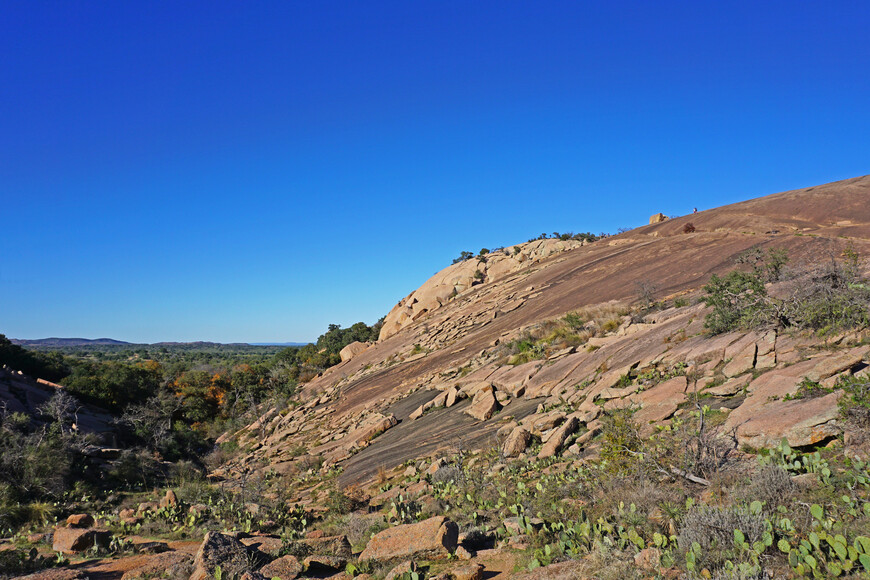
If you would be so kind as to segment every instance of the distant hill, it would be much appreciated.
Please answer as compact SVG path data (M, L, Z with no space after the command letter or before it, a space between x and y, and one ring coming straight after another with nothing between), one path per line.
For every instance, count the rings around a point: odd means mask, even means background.
M307 342L263 342L261 343L246 343L252 346L273 346L296 347L300 347L311 343Z
M273 342L251 343L242 342L228 343L221 343L206 341L178 342L172 341L166 341L154 343L133 343L107 338L90 339L80 338L64 338L53 337L40 339L8 339L14 344L26 347L53 347L57 348L91 346L129 346L133 347L152 346L164 347L181 346L199 348L205 348L227 346L245 347L250 346L279 346L286 347L307 345L307 342Z
M23 346L37 346L66 347L95 345L129 345L130 343L108 338L88 339L82 338L66 338L50 337L52 338L36 339L31 340L23 339L10 339L11 343Z

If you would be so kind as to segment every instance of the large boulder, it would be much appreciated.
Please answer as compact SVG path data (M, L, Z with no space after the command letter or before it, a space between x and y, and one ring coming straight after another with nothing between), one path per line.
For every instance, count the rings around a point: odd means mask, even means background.
M369 347L369 344L358 341L354 341L340 350L339 354L342 362L350 360L364 351Z
M108 547L111 540L111 533L107 530L101 530L90 528L57 528L53 535L53 543L52 550L66 554L74 554L85 551L95 546Z
M448 555L456 549L458 538L458 525L443 516L436 516L419 523L402 525L387 529L375 535L369 542L359 557L360 561L389 561L397 559L422 559Z
M246 546L231 536L216 532L208 532L194 558L194 570L189 580L204 580L213 578L217 566L221 567L222 576L228 578L240 577L244 573L249 571L250 563Z
M663 222L670 218L667 217L667 216L662 213L659 213L652 215L649 220L649 224L654 224Z
M516 457L525 451L531 438L531 433L525 428L517 425L511 432L503 444L503 454L507 457Z
M488 386L478 390L473 399L471 405L464 411L469 415L479 420L484 421L489 419L501 407L496 397L492 386Z

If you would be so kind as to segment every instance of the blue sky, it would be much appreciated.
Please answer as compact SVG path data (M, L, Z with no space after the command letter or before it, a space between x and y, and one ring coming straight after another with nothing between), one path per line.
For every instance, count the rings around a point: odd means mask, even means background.
M331 323L373 322L461 251L514 244L547 231L614 231L643 224L652 213L679 214L781 191L870 173L870 41L870 5L865 2L329 2L53 2L6 0L0 7L0 191L4 233L0 248L0 332L19 339L52 336L111 337L124 340L302 341L315 339Z

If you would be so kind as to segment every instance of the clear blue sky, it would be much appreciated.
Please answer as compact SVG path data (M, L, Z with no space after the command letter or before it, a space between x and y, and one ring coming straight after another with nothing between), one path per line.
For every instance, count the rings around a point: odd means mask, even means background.
M331 323L373 322L463 250L509 245L549 231L611 231L645 223L651 213L679 214L771 193L870 173L870 2L579 2L354 2L4 1L0 7L0 198L3 224L0 251L0 332L19 339L52 336L111 337L124 340L302 341L314 339Z

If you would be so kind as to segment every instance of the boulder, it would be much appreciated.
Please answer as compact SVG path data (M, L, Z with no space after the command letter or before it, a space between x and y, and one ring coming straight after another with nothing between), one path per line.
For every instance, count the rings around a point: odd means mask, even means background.
M649 224L655 224L663 222L669 219L667 216L662 213L658 213L653 215L652 215L649 220Z
M687 380L685 376L678 376L658 384L649 389L631 397L631 402L637 404L641 407L634 415L634 419L640 427L641 436L647 436L655 432L655 426L673 415L677 410L679 405L686 400Z
M446 396L445 406L449 408L456 404L461 399L465 398L465 394L461 390L454 386L446 391L447 397Z
M303 570L303 566L295 556L287 555L277 559L263 567L258 571L267 578L277 578L281 580L293 580L301 575Z
M503 452L506 457L516 457L525 451L529 443L532 434L522 426L515 427L507 438L503 446Z
M272 556L277 556L283 547L284 543L278 536L255 535L247 538L241 538L240 541L247 547Z
M336 536L331 536L315 538L308 538L297 541L309 547L314 554L323 555L340 556L338 557L348 558L352 557L352 547L346 535L340 535Z
M248 549L238 540L229 535L216 532L208 532L194 558L194 570L189 580L206 580L214 577L214 573L217 566L221 566L222 576L229 578L238 577L249 570Z
M96 545L104 547L108 547L111 539L111 533L107 530L100 530L89 528L57 528L54 532L52 549L66 554L73 554L85 551Z
M89 528L93 526L95 522L94 518L88 514L73 514L68 517L66 521L67 527L72 528Z
M484 577L483 573L484 567L482 564L476 563L472 563L467 565L456 568L451 571L451 575L454 580L482 580Z
M501 408L495 396L493 388L490 386L478 390L473 399L472 404L464 411L469 415L479 420L484 421L490 419L495 412Z
M558 453L569 436L576 432L580 424L576 417L571 417L562 424L549 438L542 448L538 456L540 458L545 458L554 456Z
M456 549L458 538L458 526L443 516L436 516L415 524L400 525L383 531L375 535L369 542L359 557L360 561L388 561L402 558L409 559L421 559L448 555Z
M349 344L340 350L339 354L342 362L346 362L369 348L369 344L357 341L356 341Z
M304 566L306 570L306 576L316 575L318 576L324 573L333 574L344 568L347 563L347 558L335 555L315 555L304 558Z

